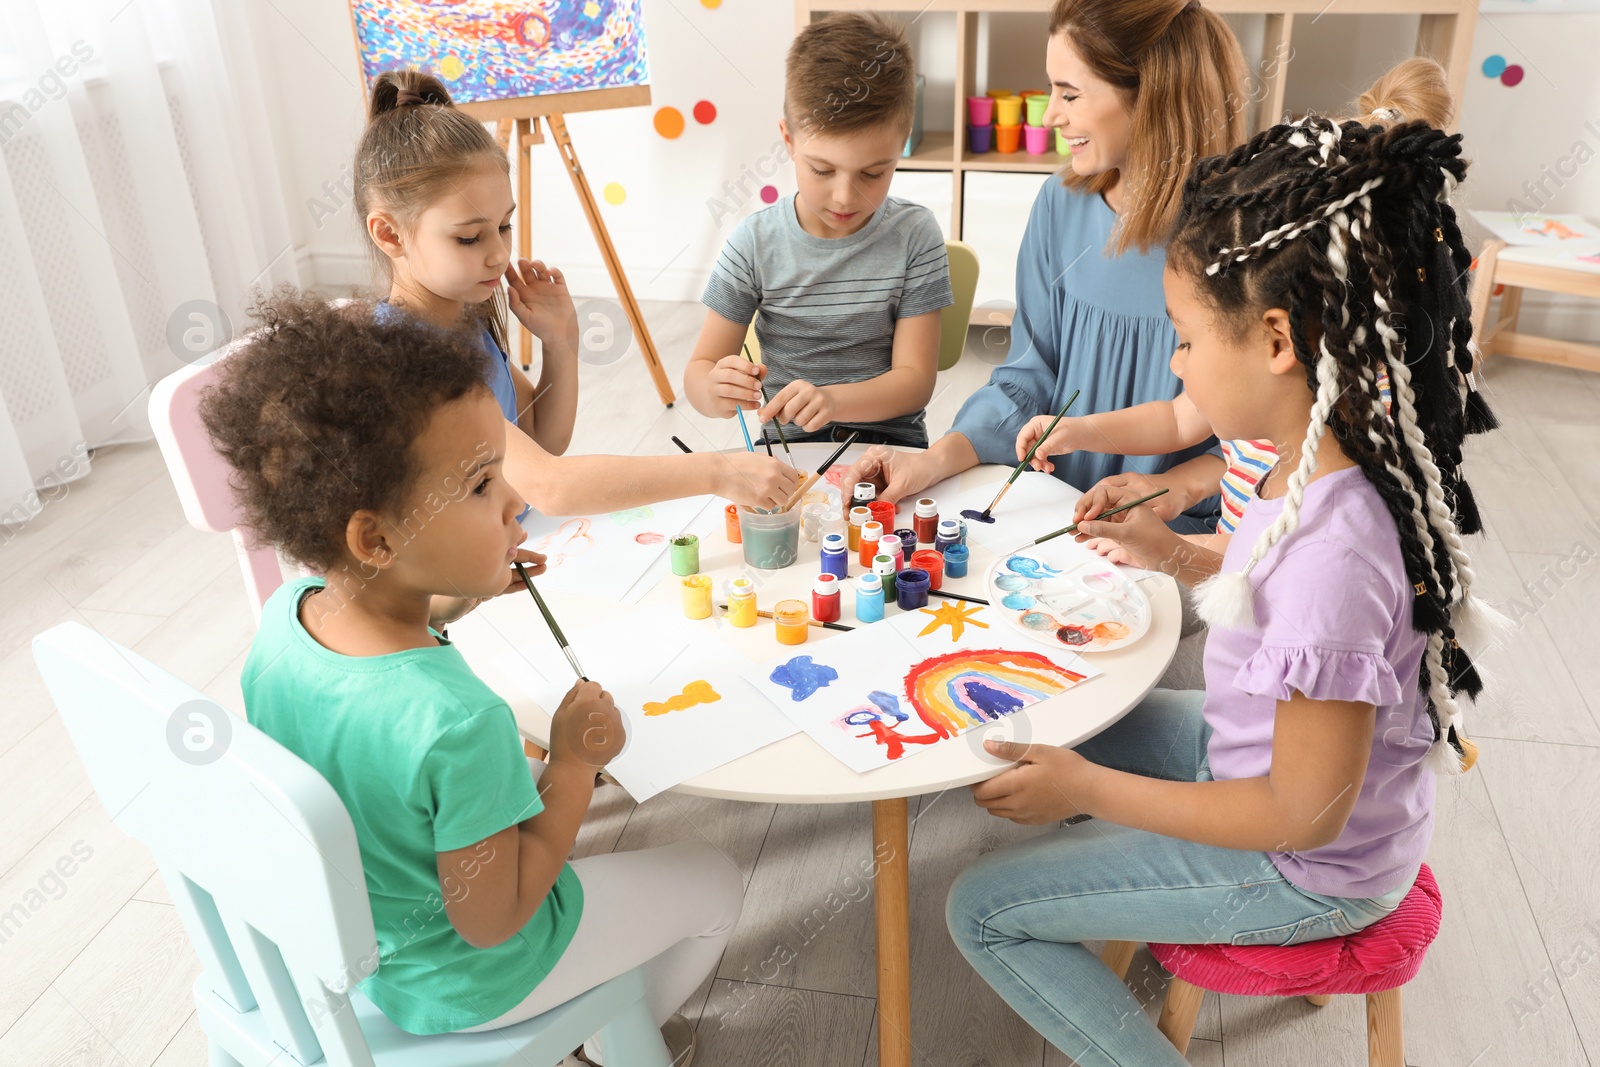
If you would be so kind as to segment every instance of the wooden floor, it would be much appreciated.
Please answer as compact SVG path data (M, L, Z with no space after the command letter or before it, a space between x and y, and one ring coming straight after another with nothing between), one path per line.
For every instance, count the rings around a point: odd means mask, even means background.
M1600 377L1508 360L1489 369L1488 382L1506 430L1472 449L1467 467L1491 531L1474 549L1480 585L1518 618L1517 633L1483 664L1493 680L1469 725L1484 754L1476 771L1441 785L1431 863L1445 894L1444 930L1405 998L1406 1062L1427 1067L1589 1064L1600 1052L1600 633ZM193 1067L207 1058L189 994L198 966L147 852L109 824L30 660L30 637L71 618L89 624L240 711L237 677L253 630L230 541L188 528L154 445L103 450L90 474L22 530L0 530L0 1045L3 1067L90 1065ZM742 923L715 977L684 1010L699 1019L702 1067L831 1067L875 1064L871 898L813 915L831 893L848 896L856 863L870 852L867 806L773 807L664 796L638 809L615 788L602 790L579 844L580 855L704 837L744 870L748 892ZM975 978L950 942L942 922L944 894L955 874L979 855L1031 833L981 814L963 791L913 800L912 870L914 1041L918 1066L957 1067L1067 1064ZM1366 1063L1361 1000L1339 997L1330 1005L1208 996L1190 1055L1195 1064L1353 1066ZM732 445L736 428L659 404L636 357L585 369L576 451L669 452L672 432L700 448ZM929 429L938 434L1004 349L986 353L975 330L967 358L941 378ZM676 383L702 313L695 305L659 304L645 308ZM1143 956L1130 977L1144 996L1159 995L1160 976Z

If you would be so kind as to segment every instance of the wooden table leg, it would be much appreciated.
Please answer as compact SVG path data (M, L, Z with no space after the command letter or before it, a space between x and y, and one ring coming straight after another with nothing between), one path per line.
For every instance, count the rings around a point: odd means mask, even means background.
M877 870L875 888L877 967L876 997L879 1047L879 1067L912 1067L910 984L908 830L907 800L903 798L873 801L873 843Z

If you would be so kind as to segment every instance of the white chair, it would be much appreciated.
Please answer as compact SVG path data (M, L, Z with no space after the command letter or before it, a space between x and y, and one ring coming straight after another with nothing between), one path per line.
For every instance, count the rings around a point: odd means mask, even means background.
M398 1029L354 986L376 968L377 946L361 861L350 815L327 780L281 745L173 676L79 623L64 623L34 638L34 657L104 807L122 829L149 846L204 969L193 990L200 1024L209 1038L211 1067L288 1067L326 1063L335 1067L552 1067L589 1036L601 1032L610 1063L624 1067L669 1067L668 1052L648 1010L641 973L630 971L533 1020L484 1033L417 1036Z

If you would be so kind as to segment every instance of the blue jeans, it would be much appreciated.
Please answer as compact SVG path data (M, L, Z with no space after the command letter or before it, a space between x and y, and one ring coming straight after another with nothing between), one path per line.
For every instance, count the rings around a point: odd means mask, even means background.
M1024 1019L1081 1067L1183 1065L1186 1061L1158 1031L1130 990L1081 943L1088 940L1253 945L1282 945L1352 934L1392 912L1411 885L1374 899L1331 898L1302 891L1283 878L1266 854L1199 844L1092 819L989 854L958 876L947 900L947 922L953 938L972 966ZM1156 690L1117 724L1076 749L1095 763L1146 776L1181 781L1209 780L1202 692Z

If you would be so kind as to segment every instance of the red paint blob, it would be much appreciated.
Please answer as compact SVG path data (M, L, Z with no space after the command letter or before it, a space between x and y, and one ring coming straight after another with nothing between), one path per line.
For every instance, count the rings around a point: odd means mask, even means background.
M717 109L710 101L702 100L694 105L692 113L696 121L704 125L710 125L717 117Z
M659 533L647 532L636 535L635 539L636 543L643 545L656 545L665 542L665 536Z
M1505 69L1499 78L1506 87L1514 87L1522 81L1524 76L1524 70L1520 65L1512 64Z
M764 203L769 204L775 203L779 196L779 192L775 186L767 185L760 190L760 198Z

